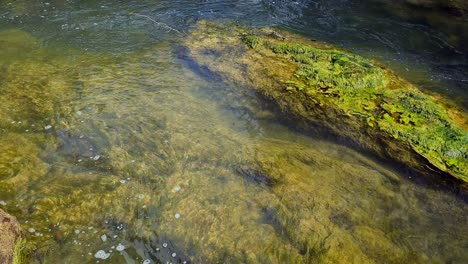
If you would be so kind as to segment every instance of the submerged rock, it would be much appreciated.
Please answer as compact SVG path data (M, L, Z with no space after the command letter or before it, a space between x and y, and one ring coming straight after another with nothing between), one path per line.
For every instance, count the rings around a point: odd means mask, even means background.
M302 126L311 128L319 125L340 136L350 139L361 147L372 151L383 157L389 157L403 163L421 173L428 175L440 174L449 175L459 180L465 187L468 180L468 136L466 115L456 108L440 98L423 93L411 84L369 59L330 46L307 40L299 36L282 32L282 38L275 37L271 29L248 29L233 25L202 21L185 42L194 60L202 67L223 76L226 80L254 88L262 95L276 104L286 116L296 121Z
M0 209L0 263L5 264L13 263L14 258L17 251L17 245L21 240L22 235L20 226L16 218L6 213Z

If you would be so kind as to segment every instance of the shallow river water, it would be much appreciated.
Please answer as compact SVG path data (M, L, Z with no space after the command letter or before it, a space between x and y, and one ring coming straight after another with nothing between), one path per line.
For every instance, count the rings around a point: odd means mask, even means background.
M17 217L27 235L23 250L27 263L388 263L465 263L468 259L468 209L465 198L448 186L432 183L395 165L338 143L332 137L295 130L266 102L244 87L239 87L199 71L180 46L180 41L199 19L230 19L257 26L279 26L321 41L327 41L375 58L428 91L450 96L462 107L466 106L468 74L462 66L467 51L444 40L444 33L425 25L375 13L375 7L363 7L366 1L187 1L57 1L44 2L20 1L0 1L0 207ZM439 55L451 62L433 61Z

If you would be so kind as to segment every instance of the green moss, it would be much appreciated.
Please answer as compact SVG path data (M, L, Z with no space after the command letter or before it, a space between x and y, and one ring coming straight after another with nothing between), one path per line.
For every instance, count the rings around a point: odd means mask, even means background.
M297 68L293 76L285 82L284 86L287 91L302 93L312 102L322 105L332 106L344 112L349 116L354 116L360 119L372 129L379 129L391 135L395 138L409 143L419 153L442 171L451 171L461 180L468 182L468 133L450 119L444 108L430 97L415 89L409 84L399 79L388 71L376 65L371 61L360 56L330 48L317 47L299 42L297 43L274 39L267 36L247 35L242 38L243 43L249 48L263 54L271 52L273 57L284 58L293 63Z
M16 244L15 246L13 258L13 264L23 264L27 263L26 258L27 254L25 249L26 241L25 239L19 239Z

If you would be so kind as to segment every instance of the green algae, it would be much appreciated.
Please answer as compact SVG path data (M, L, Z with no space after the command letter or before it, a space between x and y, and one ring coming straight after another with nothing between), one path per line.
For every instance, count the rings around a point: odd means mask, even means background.
M462 243L466 240L466 226L458 224L466 221L466 206L451 195L436 189L416 187L397 174L347 148L298 135L281 126L274 129L262 117L272 117L273 113L229 86L207 83L174 61L168 44L164 43L149 51L113 60L86 54L72 54L73 59L50 56L13 64L15 71L9 71L1 87L5 95L0 100L16 109L2 108L0 147L0 199L8 202L7 209L21 220L24 231L34 227L35 233L27 231L23 253L24 263L96 263L94 255L98 250L113 251L108 262L118 263L151 259L155 261L257 263L378 263L385 259L390 263L412 262L417 263L452 261L461 263L466 256ZM111 248L123 243L127 249L120 253ZM20 90L22 86L28 86L29 94ZM234 113L224 109L242 109ZM48 124L54 125L49 129L43 129ZM100 240L105 233L107 241Z
M335 50L324 50L301 44L293 44L257 37L254 42L247 36L244 41L247 45L256 50L263 48L269 49L275 53L285 56L296 64L298 68L291 82L297 82L295 89L303 92L313 100L317 100L326 104L332 104L347 114L357 116L367 121L370 127L377 125L379 129L388 133L396 139L408 142L421 154L443 171L453 171L456 177L464 181L468 181L468 133L453 121L449 117L444 108L428 96L412 88L409 84L399 81L397 85L391 83L395 77L378 66L374 66L372 62L361 57Z
M466 129L466 118L457 110L446 105L443 100L423 93L388 70L381 67L372 61L351 53L342 51L330 46L305 40L300 37L285 33L287 38L277 36L268 29L253 30L230 25L226 26L203 21L187 43L195 59L212 70L237 81L241 81L255 88L278 104L284 112L301 120L308 120L328 128L337 134L350 138L362 146L372 150L383 156L389 156L419 171L427 174L437 170L450 175L464 182L468 182L468 133ZM211 49L233 54L231 59L223 56L211 60L201 52ZM380 142L388 145L385 150L369 141ZM244 53L239 49L242 43L249 49ZM402 142L400 148L389 141ZM193 38L202 43L190 43ZM405 155L405 151L413 154Z

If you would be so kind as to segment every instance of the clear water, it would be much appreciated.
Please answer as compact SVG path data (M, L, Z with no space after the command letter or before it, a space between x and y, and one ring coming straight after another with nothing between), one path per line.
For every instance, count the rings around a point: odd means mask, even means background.
M427 182L422 178L402 171L394 164L383 162L319 136L298 132L281 121L281 116L252 92L200 73L179 52L179 41L198 19L231 19L258 26L275 25L302 33L314 39L331 42L378 59L424 89L450 96L463 107L466 103L466 51L445 41L444 33L424 25L381 14L357 1L55 1L31 3L27 1L0 1L0 195L1 207L18 217L26 234L25 250L30 263L148 263L338 263L465 263L468 258L467 202L448 188ZM451 58L449 64L435 58Z

